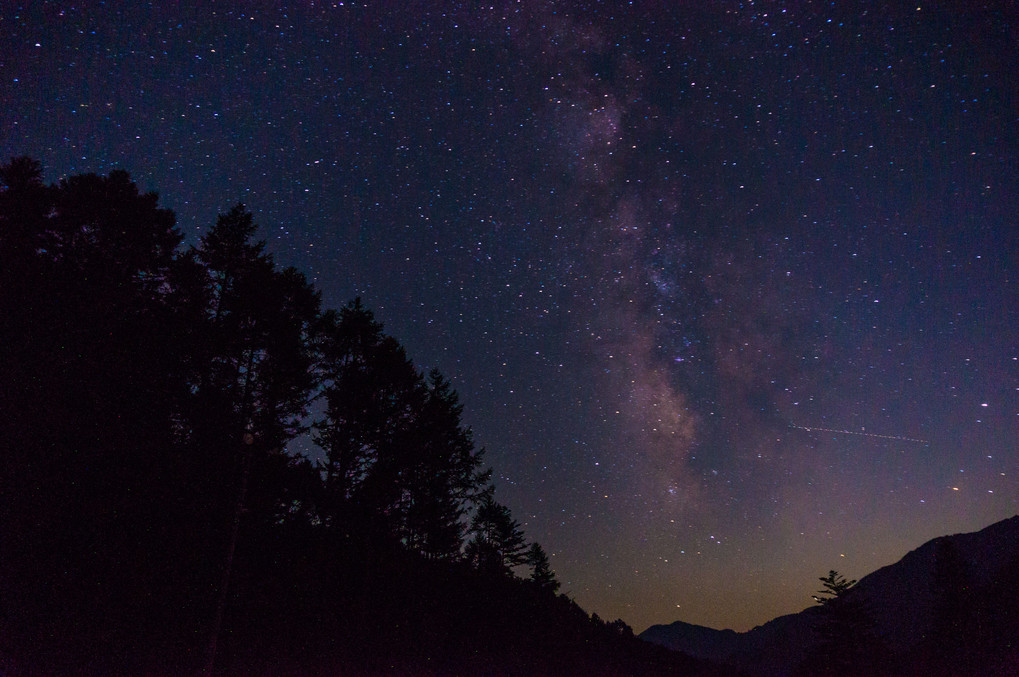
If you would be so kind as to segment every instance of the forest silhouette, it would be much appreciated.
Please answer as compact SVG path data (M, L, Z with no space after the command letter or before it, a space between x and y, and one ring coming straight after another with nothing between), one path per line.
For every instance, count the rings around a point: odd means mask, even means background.
M0 470L0 669L11 675L127 674L711 674L711 670L683 655L644 643L621 621L606 624L561 594L544 548L528 541L507 507L496 502L489 469L464 422L458 395L439 371L423 374L359 299L339 309L323 309L319 293L299 270L279 266L260 238L252 214L239 204L218 218L196 245L185 245L172 212L160 207L155 193L141 193L125 171L73 176L47 186L38 162L21 156L0 167L0 435L4 457ZM309 433L320 451L315 460L293 453L287 443Z

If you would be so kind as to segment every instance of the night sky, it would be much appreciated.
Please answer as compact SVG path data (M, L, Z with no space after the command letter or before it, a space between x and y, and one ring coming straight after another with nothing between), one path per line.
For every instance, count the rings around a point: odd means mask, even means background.
M464 416L495 470L496 496L547 550L565 591L590 612L644 627L676 620L741 630L805 607L829 568L858 579L937 535L978 529L1019 512L1019 14L1014 3L680 2L300 3L254 2L3 3L0 13L0 155L31 155L43 163L46 180L124 167L144 190L157 190L191 243L229 207L242 201L254 212L278 261L304 270L333 308L359 295L422 368L439 367L466 404Z

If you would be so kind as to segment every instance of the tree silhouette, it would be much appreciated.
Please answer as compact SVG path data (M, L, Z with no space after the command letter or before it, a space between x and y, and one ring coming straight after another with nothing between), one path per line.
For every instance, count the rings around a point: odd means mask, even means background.
M421 378L397 341L383 333L381 324L375 321L372 313L357 298L338 313L326 313L321 321L320 338L325 417L315 423L315 439L325 452L326 520L345 529L353 514L385 521L394 532L401 521L401 506L412 452L414 419L424 400Z
M54 189L43 184L41 165L29 157L16 157L0 168L0 259L5 263L0 269L0 282L8 300L14 300L30 292L32 286L38 279L39 250L43 244L53 206Z
M0 169L0 250L4 257L0 313L0 436L4 441L4 457L0 467L0 579L20 581L5 592L0 617L22 619L12 631L31 638L36 631L80 638L82 647L66 647L70 656L93 642L101 655L128 628L161 626L169 610L149 594L166 587L167 555L179 532L174 520L181 485L176 482L182 417L188 392L181 349L175 339L178 317L173 292L180 239L172 212L159 208L155 193L141 194L125 171L70 177L53 186L43 186L38 163L19 157ZM89 629L102 627L108 630L88 639ZM151 601L128 605L127 599ZM82 627L82 614L91 620Z
M276 513L275 496L261 494L269 504L252 504L250 490L253 472L273 465L267 458L281 453L286 443L301 431L315 381L314 360L309 341L319 310L319 296L296 269L278 269L271 256L265 253L265 242L253 240L257 228L251 214L240 204L218 219L193 254L206 267L206 348L193 417L195 440L215 471L208 476L216 485L207 484L209 517L227 516L222 572L210 635L208 670L215 661L216 643L230 582L242 514L253 513L251 519L267 519ZM231 482L222 483L224 477L233 477Z
M475 450L471 432L461 424L462 406L447 380L436 370L432 370L425 384L425 397L415 427L418 450L407 476L408 482L405 490L406 520L403 526L403 541L412 549L432 558L453 559L460 555L466 526L465 517L471 504L478 499L489 480L491 471L481 469L483 452Z
M472 535L466 546L466 556L479 570L494 573L510 575L513 567L527 562L527 548L522 531L517 523L512 517L509 509L495 501L489 493L485 493L478 504L470 528Z
M856 579L851 580L847 580L835 570L830 570L828 575L819 579L822 583L824 589L812 596L815 601L819 604L824 605L832 604L840 599L844 601L844 596L847 591L857 583Z
M840 676L865 674L880 675L886 672L889 654L877 636L876 626L864 600L854 593L855 579L849 581L837 571L831 569L827 576L821 577L822 589L811 597L821 606L814 629L819 641L810 651L799 667L800 673L806 675Z
M550 566L548 557L541 545L536 542L530 546L527 552L527 564L532 567L532 572L530 580L540 588L555 593L559 590L560 584Z
M208 348L205 367L207 372L197 390L203 406L212 406L216 412L216 427L237 445L245 433L250 433L264 449L279 449L302 430L310 394L315 384L312 352L308 338L319 309L318 294L294 268L278 269L271 256L265 253L265 242L252 240L257 228L250 213L239 205L218 219L217 223L203 238L195 254L207 271Z
M387 531L412 550L431 558L454 559L461 553L467 510L488 482L489 473L481 470L482 453L475 450L470 431L461 424L462 408L448 381L435 369L424 379L396 340L384 334L382 326L357 299L337 313L323 314L319 335L325 416L315 424L315 441L325 450L326 520L347 529L354 515L383 523Z

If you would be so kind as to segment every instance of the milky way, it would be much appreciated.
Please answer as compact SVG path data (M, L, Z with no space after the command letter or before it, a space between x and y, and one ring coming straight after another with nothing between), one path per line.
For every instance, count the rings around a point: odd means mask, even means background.
M278 260L305 270L334 307L359 294L422 367L436 366L452 379L496 476L497 495L549 553L565 590L590 611L635 625L676 620L742 629L808 605L818 577L833 567L856 579L936 535L980 528L1019 511L1019 379L1017 277L1019 254L1015 8L998 2L953 13L925 4L721 2L694 9L691 3L498 3L479 9L444 3L403 4L391 11L354 3L224 3L186 10L148 2L75 8L40 2L2 10L0 151L38 157L51 180L77 172L127 168L143 188L158 190L191 242L238 200L253 209Z

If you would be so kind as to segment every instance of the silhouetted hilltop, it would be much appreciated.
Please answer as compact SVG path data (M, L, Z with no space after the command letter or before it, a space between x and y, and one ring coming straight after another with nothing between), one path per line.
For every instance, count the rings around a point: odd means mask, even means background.
M905 555L901 560L865 576L846 595L864 603L875 624L878 637L895 657L888 670L894 674L952 674L952 669L963 669L955 674L1019 674L1019 515L977 531L933 539ZM770 676L795 674L796 667L817 640L814 629L820 607L810 607L799 613L783 616L743 633L712 629L681 622L653 626L639 635L642 639L705 659L728 663L753 675Z

